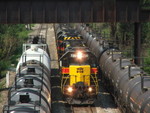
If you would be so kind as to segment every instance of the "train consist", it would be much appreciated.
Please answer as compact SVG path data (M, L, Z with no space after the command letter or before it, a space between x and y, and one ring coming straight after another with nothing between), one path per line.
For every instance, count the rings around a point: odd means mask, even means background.
M93 104L98 92L98 82L97 75L98 71L97 66L97 61L95 55L85 46L82 38L76 30L68 27L69 26L58 26L54 28L56 28L56 33L58 52L59 56L61 79L61 89L65 99L69 104Z
M102 71L102 74L109 85L111 92L115 97L115 98L119 104L124 110L124 112L128 113L132 112L137 113L150 113L150 89L149 91L150 85L150 76L141 69L141 68L134 64L134 63L131 59L123 57L122 52L117 49L111 45L110 45L108 41L104 40L106 39L102 37L96 37L92 35L87 31L87 27L84 25L79 25L78 23L77 27L77 31L80 32L83 37L83 38L87 45L94 54L95 54L99 61L99 65Z
M17 66L16 70L16 74L15 81L13 85L9 91L8 98L8 105L5 105L3 108L3 113L50 113L51 111L51 97L50 78L50 70L51 72L50 64L50 60L49 56L46 51L47 47L47 45L42 43L43 42L42 38L40 38L36 36L37 37L30 38L29 42L31 43L29 44L24 44L23 47L23 52Z

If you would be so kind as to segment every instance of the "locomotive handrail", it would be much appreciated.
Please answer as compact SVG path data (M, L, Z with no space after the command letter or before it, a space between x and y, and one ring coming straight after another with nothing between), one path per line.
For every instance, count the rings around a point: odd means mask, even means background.
M64 53L59 59L59 62L63 57L64 59L64 55L65 56L70 52L68 51Z
M71 75L68 75L64 77L64 73L62 76L61 84L61 88L62 92L64 89L63 88L65 87L63 87L66 83L70 76Z
M99 89L98 80L96 76L97 76L97 74L91 75L92 80L92 78L95 84L96 87L96 94L98 94L98 89ZM96 78L94 79L94 78ZM94 77L95 76L95 77Z

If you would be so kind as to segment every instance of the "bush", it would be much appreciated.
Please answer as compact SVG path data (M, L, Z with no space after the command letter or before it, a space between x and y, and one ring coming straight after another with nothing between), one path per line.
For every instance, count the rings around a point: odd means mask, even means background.
M144 71L150 74L150 56L149 58L150 54L150 50L147 50L147 55L146 56L148 57L144 58L144 62L145 68L144 66Z
M21 56L22 50L22 45L27 39L28 37L28 33L31 31L27 31L24 24L8 24L10 25L5 24L1 24L0 27L0 44L1 42L0 47L0 78L4 77L6 73L5 69L6 70L9 69L11 64L15 64L15 66L16 66L18 62L17 59Z
M10 61L6 60L2 60L1 62L0 60L0 78L1 78L5 77L6 73L6 71L9 67L10 65Z

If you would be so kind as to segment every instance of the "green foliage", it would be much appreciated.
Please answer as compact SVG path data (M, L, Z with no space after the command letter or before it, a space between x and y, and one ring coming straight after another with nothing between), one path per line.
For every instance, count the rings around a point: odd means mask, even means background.
M5 88L6 80L2 80L0 83L0 89Z
M133 23L119 23L118 26L118 32L121 37L121 33L125 33L126 34L128 38L133 38L134 36L134 27Z
M146 23L143 23L142 26L142 43L147 43L145 45L149 46L150 44L150 40L149 42L150 38L150 22Z
M23 42L27 39L28 35L28 32L30 31L27 31L24 24L0 24L0 74L1 78L5 73L5 70L9 68L10 64L17 64L17 63L16 59L21 55L22 47Z
M126 52L127 56L130 56L128 55L133 56L132 54L133 52L131 54L131 51L133 48L134 34L134 24L132 23L118 23L117 26L116 40L118 44L120 49L128 52ZM130 51L128 51L129 49Z
M150 0L141 0L141 9L144 10L150 10Z
M146 51L146 54L148 54L144 56L146 56L144 59L144 63L145 67L144 65L144 71L150 74L150 49Z
M141 4L149 4L150 2L150 0L141 0Z
M119 23L118 25L118 29L117 33L119 38L120 43L122 43L122 45L125 45L120 49L125 51L128 50L133 49L133 44L134 46L133 40L134 42L133 38L134 40L134 24L132 23ZM141 52L142 54L143 52L144 61L144 65L147 65L142 68L144 68L144 72L145 71L148 73L150 73L150 48L149 50L150 46L150 22L146 23L142 23L142 30L141 34L142 32L141 37L142 37L141 39L143 48ZM129 54L130 56L131 52L127 52L126 51L125 56L129 56L130 58ZM131 57L133 55L133 51L132 53ZM146 50L147 48L148 50L148 51ZM123 37L124 34L124 39ZM129 41L129 45L128 43Z
M111 29L110 28L110 24L108 23L92 23L94 24L89 24L89 25L96 33L101 34L104 38L104 35L108 37L110 37Z

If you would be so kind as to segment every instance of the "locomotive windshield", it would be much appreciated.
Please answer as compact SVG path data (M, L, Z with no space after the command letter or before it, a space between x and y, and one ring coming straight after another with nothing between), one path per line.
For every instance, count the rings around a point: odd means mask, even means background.
M70 56L68 60L69 62L69 64L78 65L91 65L92 67L96 67L96 62L97 64L96 59L96 58L87 52L80 51L76 51L76 52L70 54Z

